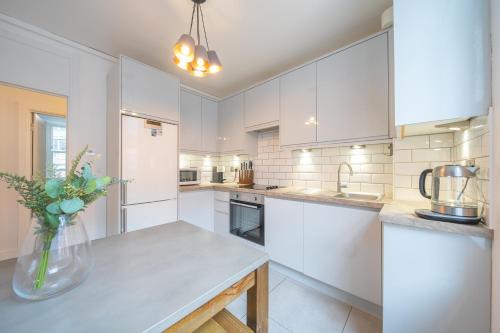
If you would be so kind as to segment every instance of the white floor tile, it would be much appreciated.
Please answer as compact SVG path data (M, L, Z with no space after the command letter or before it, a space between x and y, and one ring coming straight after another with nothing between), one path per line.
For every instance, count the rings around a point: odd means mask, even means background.
M246 303L246 299L243 298L244 295L242 295L227 306L226 309L232 313L235 316L240 319L246 316L246 308L247 304Z
M345 328L343 333L378 333L382 332L381 320L371 315L354 308L352 308Z
M269 269L269 291L270 293L281 283L286 279L285 275L273 269ZM246 300L246 294L247 293L243 294L243 300L247 301Z
M345 304L308 287L299 284L289 279L285 279L270 295L270 305L269 316L279 324L284 327L295 333L341 333L347 321L350 309L350 306Z

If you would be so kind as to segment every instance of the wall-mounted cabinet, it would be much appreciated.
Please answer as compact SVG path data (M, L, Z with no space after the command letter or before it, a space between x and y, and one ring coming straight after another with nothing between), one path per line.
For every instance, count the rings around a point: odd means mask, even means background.
M279 122L279 79L277 78L259 85L244 92L244 114L245 128L247 131L252 130L259 130L277 126Z
M228 98L219 102L219 111L218 115L219 119L218 126L218 151L221 153L243 153L252 154L256 152L257 148L257 138L255 134L246 132L244 126L244 99L243 92L239 94Z
M212 153L217 151L218 106L216 102L201 96L185 90L181 90L180 133L180 147L181 151L201 152L206 153Z
M121 109L176 122L179 122L179 80L175 77L158 69L149 66L127 57L121 55L120 59L121 73Z
M280 146L286 146L304 144L316 143L316 63L312 63L284 75L280 77Z
M395 107L396 126L486 115L491 102L491 53L489 0L465 1L444 0L440 1L427 0L419 1L408 1L394 0L394 9Z
M365 139L384 139L389 137L389 72L388 49L388 34L382 34L347 48L317 62L317 142L350 142Z

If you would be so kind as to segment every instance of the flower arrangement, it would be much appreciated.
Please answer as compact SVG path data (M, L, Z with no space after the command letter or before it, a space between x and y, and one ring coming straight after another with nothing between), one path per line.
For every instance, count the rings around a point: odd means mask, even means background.
M38 176L31 180L24 177L0 171L0 179L8 184L8 188L12 188L18 192L21 198L18 202L28 208L37 217L38 223L35 233L40 235L43 242L43 249L41 253L36 276L33 282L33 289L39 289L43 287L47 271L52 240L57 234L61 223L73 223L74 218L89 205L100 197L106 195L106 187L121 181L107 176L101 177L93 176L91 162L86 162L78 169L80 163L89 147L85 147L71 163L71 167L65 179L49 178Z

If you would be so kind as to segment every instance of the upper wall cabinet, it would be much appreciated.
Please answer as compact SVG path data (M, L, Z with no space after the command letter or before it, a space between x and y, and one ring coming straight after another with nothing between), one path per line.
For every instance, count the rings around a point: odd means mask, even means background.
M340 51L317 62L317 142L350 142L363 139L381 139L389 137L389 72L388 49L388 35L384 33Z
M217 103L204 97L198 95L181 89L180 135L180 147L181 151L187 151L211 153L216 152L217 148L218 108Z
M279 122L280 126L280 145L284 146L304 144L316 143L316 63L312 63L284 75L280 77L280 118Z
M173 76L155 68L149 66L127 57L121 55L121 109L129 111L173 121L179 121L179 80Z
M245 91L244 96L244 112L245 130L258 130L277 126L279 122L279 79L277 78Z
M202 97L183 90L181 90L180 115L180 150L202 151Z
M242 93L228 98L219 102L218 139L218 151L222 153L239 153L243 152L249 154L255 153L257 149L257 139L255 134L247 133L244 128L244 97Z
M218 103L214 101L204 98L202 98L202 145L203 151L210 153L217 152L218 130Z
M491 64L489 0L466 1L444 0L439 1L429 0L414 1L394 0L395 105L396 125L403 125L475 116L487 114L491 101Z

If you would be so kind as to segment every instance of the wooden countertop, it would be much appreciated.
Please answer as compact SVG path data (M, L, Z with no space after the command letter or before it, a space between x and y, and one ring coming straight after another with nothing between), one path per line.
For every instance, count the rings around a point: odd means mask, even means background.
M71 291L45 301L29 302L19 298L12 292L11 281L16 260L0 261L0 332L161 332L181 319L268 261L267 254L239 242L182 222L175 222L94 241L95 266L87 280Z

